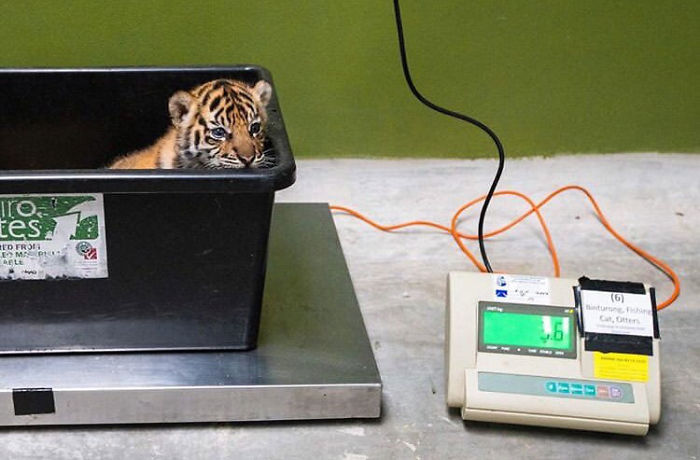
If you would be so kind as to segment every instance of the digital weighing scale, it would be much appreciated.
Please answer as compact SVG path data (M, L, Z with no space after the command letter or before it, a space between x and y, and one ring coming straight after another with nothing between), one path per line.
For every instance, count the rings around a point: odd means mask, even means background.
M277 204L274 209L270 238L267 275L258 347L253 351L149 352L84 353L0 356L0 425L39 425L198 422L379 417L382 385L347 268L327 204Z
M650 425L657 423L660 416L660 380L658 328L656 324L653 291L640 285L647 295L594 290L581 291L577 280L523 276L453 272L448 278L446 349L447 369L447 406L461 408L461 415L466 420L535 425L641 435L646 434ZM653 314L653 332L650 337L637 337L621 334L580 333L579 318L581 292L589 300L601 298L612 303L611 307L596 305L595 319L622 325L623 332L633 322L643 323L633 314L647 311L641 307L621 307L613 304L647 299L648 311ZM593 321L588 319L589 327L593 328ZM584 300L583 310L589 306ZM634 283L617 283L624 286Z

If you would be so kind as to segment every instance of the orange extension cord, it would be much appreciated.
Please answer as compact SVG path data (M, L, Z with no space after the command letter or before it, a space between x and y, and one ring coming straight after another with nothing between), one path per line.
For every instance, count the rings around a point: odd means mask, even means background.
M670 266L622 237L611 225L590 192L581 186L575 185L568 185L554 191L537 205L526 195L516 191L508 190L496 192L493 196L512 195L520 197L530 205L531 209L501 228L484 234L484 238L490 238L500 234L512 228L535 212L547 242L553 265L555 278L560 276L560 267L557 253L548 228L539 210L554 197L568 190L577 190L583 193L591 203L601 223L616 239L660 270L673 282L674 290L668 298L657 306L658 311L668 306L676 300L680 293L680 279ZM480 271L485 273L486 269L467 248L463 240L477 240L478 236L459 232L457 228L461 214L469 208L485 199L485 195L468 202L460 207L453 216L449 227L427 221L414 221L388 226L382 225L349 208L341 206L330 206L331 210L343 212L353 216L382 231L391 232L404 228L414 226L428 226L450 234L463 252Z

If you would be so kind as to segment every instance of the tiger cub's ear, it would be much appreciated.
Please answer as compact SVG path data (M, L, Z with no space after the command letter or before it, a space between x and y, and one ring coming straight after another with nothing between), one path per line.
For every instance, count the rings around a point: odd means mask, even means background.
M267 106L271 98L272 92L272 88L270 84L263 80L259 80L253 88L253 91L261 102L262 106Z
M172 95L169 101L169 111L173 125L177 127L187 122L192 117L196 110L196 100L191 94L185 91L178 91Z

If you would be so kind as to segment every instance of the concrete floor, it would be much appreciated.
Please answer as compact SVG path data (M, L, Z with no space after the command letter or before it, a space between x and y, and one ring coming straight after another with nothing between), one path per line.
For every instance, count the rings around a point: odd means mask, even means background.
M589 187L614 226L627 237L671 265L683 280L680 300L660 314L663 353L662 368L662 421L644 438L488 424L463 423L457 413L445 409L443 356L445 277L449 270L472 270L472 266L448 237L421 230L392 235L379 232L347 216L338 215L336 221L385 388L382 420L107 427L5 429L0 431L0 458L104 459L137 458L318 458L327 459L419 458L426 459L465 458L639 459L644 458L695 459L700 456L700 274L696 268L700 257L700 156L635 154L509 160L500 189L517 188L537 200L558 186L574 183ZM485 192L495 169L495 161L419 160L316 160L299 162L298 184L278 195L278 201L324 201L353 207L386 224L417 218L447 222L457 206ZM606 234L581 194L569 192L546 207L544 212L559 252L564 277L582 276L642 281L656 286L661 300L672 290L666 278ZM490 260L498 271L547 275L553 272L536 221L530 220L488 245ZM498 198L490 210L487 227L494 227L521 212L526 206L512 198ZM464 222L464 228L475 229L477 210Z

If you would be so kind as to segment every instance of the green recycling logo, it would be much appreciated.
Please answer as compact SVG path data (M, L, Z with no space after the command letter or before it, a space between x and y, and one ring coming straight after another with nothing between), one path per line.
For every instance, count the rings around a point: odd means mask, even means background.
M90 206L95 199L92 195L77 195L35 196L8 196L0 197L0 242L11 241L48 241L60 239L67 240L96 240L99 236L99 223L97 214L90 215L82 208Z

